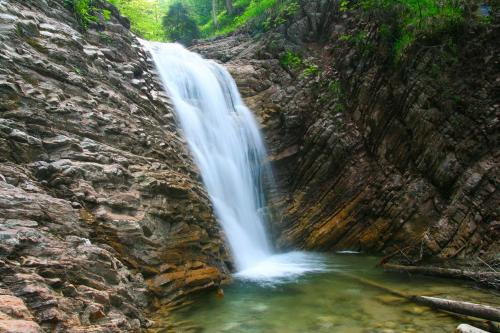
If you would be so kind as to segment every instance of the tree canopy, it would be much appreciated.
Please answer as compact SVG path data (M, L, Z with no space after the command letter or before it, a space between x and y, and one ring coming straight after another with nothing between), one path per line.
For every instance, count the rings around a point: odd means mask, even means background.
M121 10L122 14L130 18L133 31L144 38L152 40L165 41L178 41L188 45L194 38L207 38L232 32L244 26L254 32L263 31L284 23L300 9L299 0L107 0L113 3ZM419 35L434 33L459 25L464 16L465 9L470 7L470 2L481 2L481 0L338 0L340 11L360 10L371 17L392 17L394 20L381 23L380 30L393 39L396 53L401 53L415 42Z
M284 8L291 3L296 3L298 0L108 0L119 8L122 14L128 17L131 21L133 31L145 39L161 41L176 40L184 43L192 38L207 37L225 34L233 31L253 20L263 23L267 14L279 7ZM181 30L187 33L186 38L180 38ZM173 28L164 22L174 24Z

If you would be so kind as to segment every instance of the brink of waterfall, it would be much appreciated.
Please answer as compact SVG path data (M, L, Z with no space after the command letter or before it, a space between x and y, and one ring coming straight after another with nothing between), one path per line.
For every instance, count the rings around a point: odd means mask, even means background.
M299 252L275 255L266 234L266 215L262 213L266 205L262 179L270 176L265 147L256 121L251 112L245 105L240 95L234 80L225 68L213 61L207 60L176 43L153 43L145 42L151 53L168 95L172 98L178 119L192 154L199 169L217 217L226 235L233 254L238 277L261 280L293 276L308 271L322 269L320 265L312 259L312 255Z

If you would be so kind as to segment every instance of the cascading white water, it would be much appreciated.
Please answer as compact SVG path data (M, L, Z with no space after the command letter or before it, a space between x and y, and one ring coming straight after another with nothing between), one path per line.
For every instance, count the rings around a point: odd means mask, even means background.
M164 85L173 101L176 112L188 144L202 175L203 180L217 216L229 241L239 276L258 279L286 276L318 269L307 263L308 255L298 252L273 256L265 231L265 216L262 212L265 205L265 197L262 185L262 180L268 170L266 166L266 151L256 122L251 112L244 104L233 79L224 67L189 51L179 44L172 44L145 42L152 55Z

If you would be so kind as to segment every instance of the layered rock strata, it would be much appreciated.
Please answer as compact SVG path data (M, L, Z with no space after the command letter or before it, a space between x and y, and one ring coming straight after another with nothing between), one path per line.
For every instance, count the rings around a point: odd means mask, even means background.
M83 31L62 0L0 0L0 200L0 332L115 332L138 331L152 323L144 317L144 310L153 305L174 301L194 291L214 286L227 277L229 257L218 225L196 169L175 124L172 106L163 92L148 56L130 31L128 22L112 5L95 0L97 22L91 22L87 31Z

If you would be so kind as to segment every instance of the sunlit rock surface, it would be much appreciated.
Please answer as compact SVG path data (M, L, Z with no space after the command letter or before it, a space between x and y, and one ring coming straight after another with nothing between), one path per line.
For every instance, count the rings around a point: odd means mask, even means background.
M71 12L64 7L63 0L0 1L0 229L0 330L34 332L40 329L70 332L113 332L136 331L151 324L143 315L147 307L174 300L194 291L217 285L227 277L228 254L198 173L176 128L172 110L153 71L151 62L127 27L129 21L119 16L115 8L98 1L97 6L103 6L112 12L110 21L101 18L82 34Z

